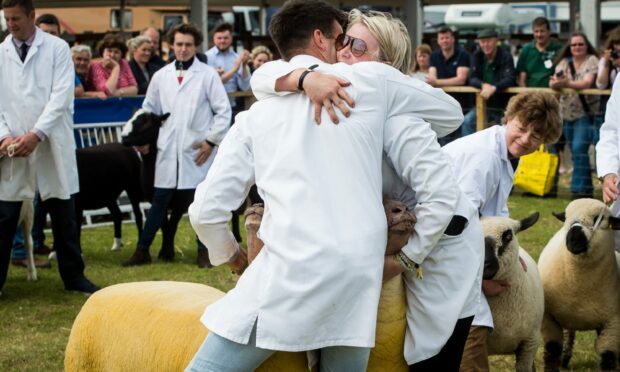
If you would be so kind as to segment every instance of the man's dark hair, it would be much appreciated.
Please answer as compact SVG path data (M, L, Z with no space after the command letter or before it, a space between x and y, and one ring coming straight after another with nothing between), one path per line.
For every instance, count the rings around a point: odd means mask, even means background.
M2 9L7 8L20 7L24 10L26 14L29 14L35 10L32 0L2 0Z
M46 24L52 25L56 25L60 32L60 23L58 19L55 15L49 13L45 13L36 18L35 23L38 27L41 23Z
M204 38L202 32L195 25L191 24L180 24L170 29L167 35L167 38L170 45L173 45L175 36L177 33L193 35L195 47L202 44Z
M449 33L454 37L456 37L455 30L454 30L450 27L446 26L442 26L437 32L437 34L440 34Z
M550 23L548 19L544 17L536 17L532 22L532 29L537 26L546 26L547 30L550 30Z
M233 31L233 26L229 23L223 22L225 23L220 23L217 25L216 25L212 31L213 34L223 32L229 31L232 35Z
M111 49L115 48L120 50L123 58L126 54L128 49L125 43L124 39L120 34L114 33L106 33L103 38L97 45L97 50L100 56L103 56L104 49Z
M314 31L318 29L328 37L335 37L338 35L332 35L334 20L342 25L347 21L346 14L327 2L322 0L289 0L284 4L272 18L269 27L269 32L280 53L285 59L289 59L300 52L307 47Z

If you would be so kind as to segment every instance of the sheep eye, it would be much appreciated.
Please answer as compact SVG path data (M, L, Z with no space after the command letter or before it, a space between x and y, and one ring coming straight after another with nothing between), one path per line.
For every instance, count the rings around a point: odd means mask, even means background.
M509 243L513 238L513 235L512 230L507 230L503 232L502 237L502 242L504 245Z

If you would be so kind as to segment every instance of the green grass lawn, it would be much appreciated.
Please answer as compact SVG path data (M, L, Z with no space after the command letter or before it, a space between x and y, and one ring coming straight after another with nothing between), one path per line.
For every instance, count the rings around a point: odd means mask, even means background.
M84 295L65 292L57 271L57 262L52 270L40 269L38 282L26 282L26 270L12 266L0 300L0 371L59 371L63 369L64 351L73 321L86 299ZM225 291L233 287L236 279L225 266L212 269L198 269L195 263L196 255L195 237L186 219L182 219L176 239L176 246L184 251L184 258L177 255L176 263L157 263L137 268L121 268L120 263L131 255L136 242L136 230L133 224L123 224L125 246L121 252L110 252L113 234L111 227L84 229L82 233L82 243L87 276L101 287L125 282L155 280L167 280L203 283ZM528 198L520 196L512 196L508 204L514 218L523 218L535 211L541 212L541 218L535 226L519 235L520 243L536 260L546 243L562 224L551 215L551 211L562 211L569 202L567 198L550 199ZM597 356L594 351L594 332L579 333L571 365L572 370L584 371L597 369ZM492 357L492 371L514 371L514 357ZM152 247L152 255L156 257L160 242L159 235ZM542 370L542 346L537 356L537 369ZM561 196L567 196L564 179Z

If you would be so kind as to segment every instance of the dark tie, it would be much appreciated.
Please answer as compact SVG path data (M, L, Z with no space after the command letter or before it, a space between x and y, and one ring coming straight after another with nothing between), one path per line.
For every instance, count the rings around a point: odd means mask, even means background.
M28 46L25 42L21 44L20 51L20 58L22 62L24 62L26 58L28 51Z

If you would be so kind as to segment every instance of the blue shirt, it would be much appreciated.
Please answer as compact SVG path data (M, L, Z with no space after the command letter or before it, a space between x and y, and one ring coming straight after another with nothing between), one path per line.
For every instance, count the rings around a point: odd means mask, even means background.
M207 58L207 64L217 70L218 67L222 68L224 71L228 71L234 67L235 62L239 55L230 48L225 52L221 52L218 48L214 46L206 52ZM243 66L241 66L235 75L224 84L225 89L227 93L242 91L246 91L250 89L250 80L251 76L250 72L246 78L242 78ZM235 98L230 98L231 107L235 107Z
M430 58L430 66L436 67L437 73L437 78L440 79L452 78L457 76L457 69L460 67L465 67L470 68L471 63L469 54L460 48L456 47L453 55L446 60L441 50L439 49L432 52ZM468 111L473 105L471 94L465 93L448 93L452 96L460 103L464 111Z

